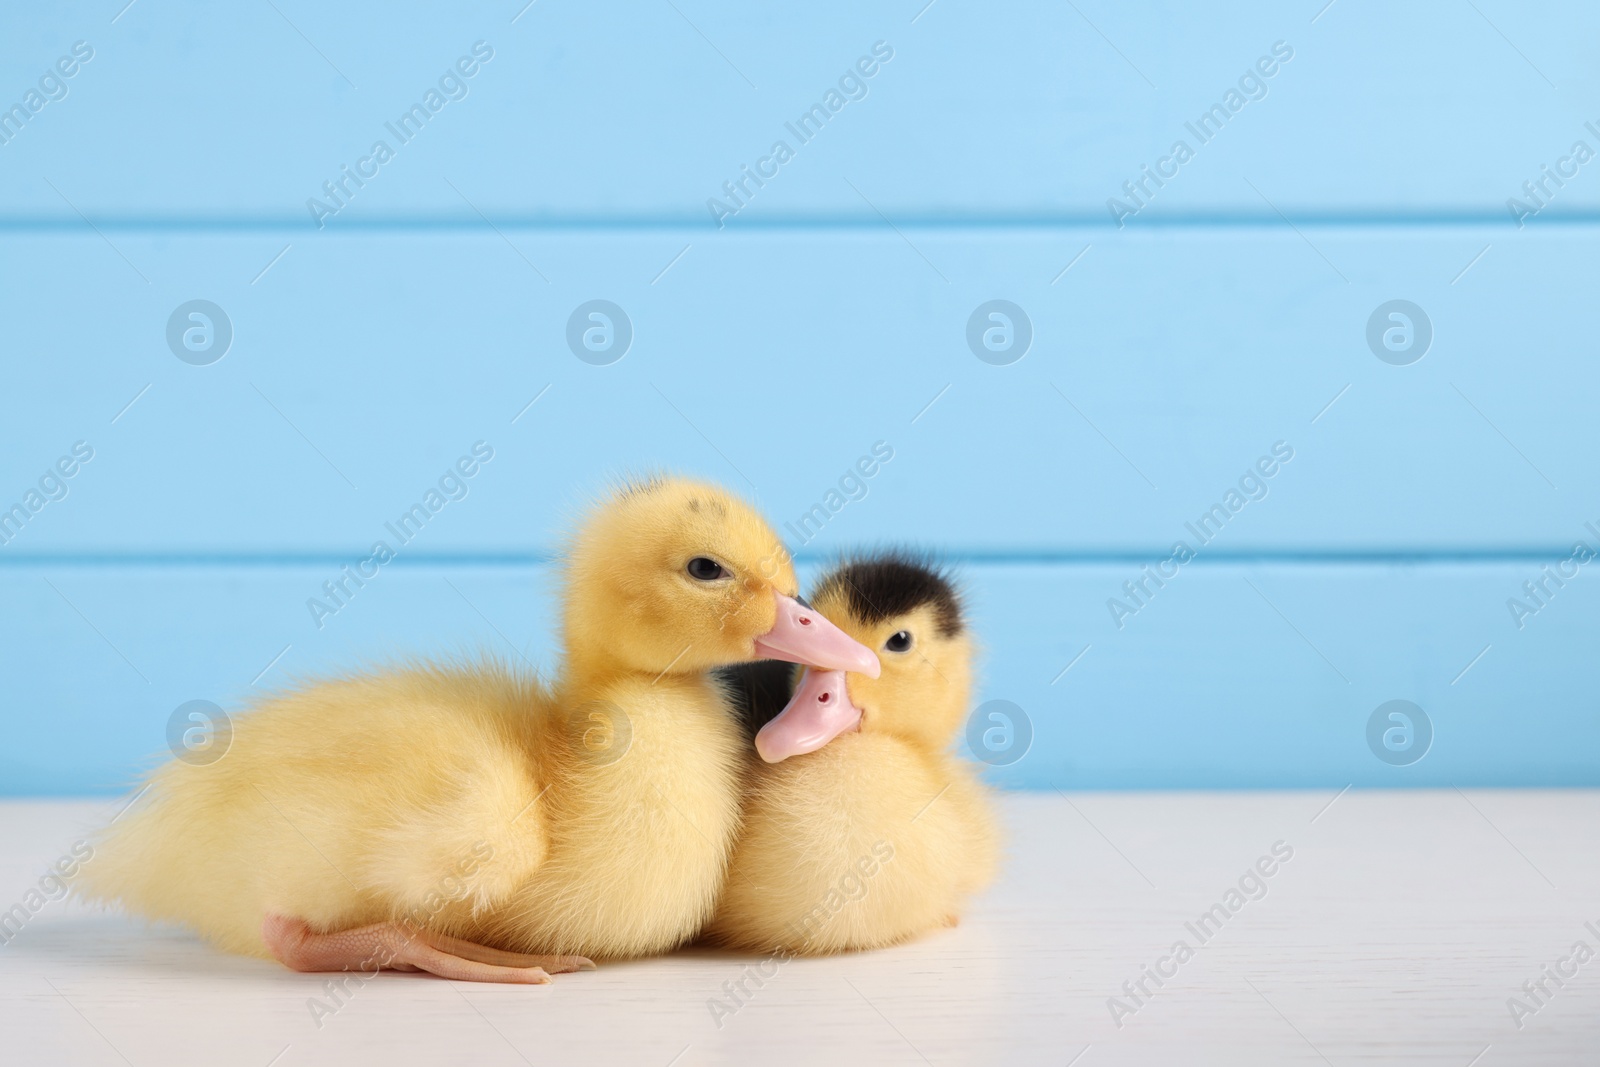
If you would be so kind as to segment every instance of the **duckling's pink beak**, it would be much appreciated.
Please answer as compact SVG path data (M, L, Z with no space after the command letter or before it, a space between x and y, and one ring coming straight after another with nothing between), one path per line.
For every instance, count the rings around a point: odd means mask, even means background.
M769 632L755 639L754 646L756 658L777 659L825 669L853 671L877 678L881 668L876 655L865 646L855 641L809 606L794 598L774 593L777 611L775 624Z
M863 712L850 700L844 671L807 669L804 673L796 692L785 708L759 731L755 739L756 750L767 763L776 763L791 756L813 752L825 746L839 735L859 726Z

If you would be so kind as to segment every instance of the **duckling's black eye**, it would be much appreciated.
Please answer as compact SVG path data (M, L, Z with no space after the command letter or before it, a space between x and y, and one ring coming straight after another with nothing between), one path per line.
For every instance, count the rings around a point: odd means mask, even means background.
M905 652L910 650L913 644L913 638L911 632L902 630L895 633L886 641L885 650L892 652Z
M693 578L700 581L713 581L724 577L726 573L722 566L713 560L705 557L695 557L687 563L687 573Z

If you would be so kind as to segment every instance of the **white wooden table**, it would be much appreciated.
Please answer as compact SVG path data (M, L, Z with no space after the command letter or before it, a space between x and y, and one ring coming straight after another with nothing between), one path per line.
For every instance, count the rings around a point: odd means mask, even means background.
M508 1064L969 1064L1437 1064L1449 1067L1600 1063L1600 957L1589 961L1560 988L1539 973L1582 941L1600 952L1600 791L1332 792L1312 793L1010 795L1006 801L1010 856L1001 883L955 928L898 949L854 957L788 962L719 1024L707 1004L757 960L701 950L559 978L551 987L493 987L388 973L354 990L332 1014L312 1014L326 979L214 953L179 931L155 930L69 902L48 902L0 950L0 1022L5 1062L64 1064ZM22 901L50 864L114 807L106 802L0 803L0 909ZM1241 907L1197 938L1192 925L1281 840L1294 851ZM1506 1002L1515 995L1536 1009L1516 1023ZM1521 986L1541 979L1550 995L1536 1005ZM1181 939L1194 950L1181 964L1168 952ZM1159 988L1143 972L1148 965L1171 974Z

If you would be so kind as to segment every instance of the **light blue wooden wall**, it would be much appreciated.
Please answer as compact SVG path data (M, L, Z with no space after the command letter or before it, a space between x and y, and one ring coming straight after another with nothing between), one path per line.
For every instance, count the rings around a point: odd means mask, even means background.
M19 501L78 441L94 452L0 548L0 792L114 791L163 747L168 715L193 698L234 706L259 688L380 656L480 648L550 662L550 556L565 524L593 487L619 472L664 466L727 482L782 523L798 521L878 441L894 458L798 552L810 571L838 550L890 541L932 546L961 566L986 648L979 700L1012 700L1032 722L1032 749L992 777L1019 788L1600 784L1599 569L1544 578L1581 540L1600 551L1594 300L1600 215L1600 9L1574 2L1115 4L812 3L785 10L713 2L395 4L106 2L8 7L0 24L0 135L0 508ZM495 456L359 596L319 627L305 604L480 440ZM634 337L620 362L592 366L567 347L568 316L593 298L624 308ZM993 366L968 348L968 317L994 298L1021 306L1034 335L1023 359ZM197 298L222 307L234 336L219 362L192 366L168 348L168 318ZM1367 743L1374 709L1399 698L1423 708L1434 734L1423 759L1395 767ZM1433 337L1420 361L1395 366L1368 347L1368 318L1396 298L1423 308ZM1294 453L1207 545L1186 530L1276 446ZM707 204L781 139L793 153L720 227ZM1132 616L1107 607L1183 539L1199 551ZM322 189L381 141L393 152L338 209ZM433 89L440 109L404 143L388 127ZM804 143L788 127L835 89L838 111ZM1229 117L1202 140L1190 128L1217 103Z

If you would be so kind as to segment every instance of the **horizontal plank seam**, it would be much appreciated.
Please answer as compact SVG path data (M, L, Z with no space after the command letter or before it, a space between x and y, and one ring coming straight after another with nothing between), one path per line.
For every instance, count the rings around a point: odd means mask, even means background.
M1245 565L1253 564L1373 566L1543 563L1567 558L1573 552L1571 546L1468 549L1254 549L1212 550L1200 552L1187 566ZM339 565L370 554L365 548L297 553L110 552L0 554L0 571L59 567L274 568ZM1168 546L1137 549L1052 551L1044 550L954 550L938 552L939 558L951 564L1092 566L1110 564L1139 564L1166 558L1172 553ZM554 552L461 551L399 554L387 567L530 567L551 565L560 559ZM792 557L799 564L824 564L837 559L837 552L801 552Z
M344 233L387 233L438 232L496 236L499 231L647 231L718 232L702 218L681 216L550 217L496 214L491 226L478 217L422 216L341 219L321 232L322 237ZM1519 228L1504 208L1418 213L1287 209L1295 227L1302 229L1391 230L1467 229L1493 230L1587 228L1600 225L1600 209L1544 213ZM275 232L318 234L318 228L302 217L226 217L174 218L154 216L95 215L91 213L94 227L103 231L201 234ZM895 229L925 232L1078 230L1117 231L1117 227L1101 212L1001 216L958 216L894 215ZM1123 228L1131 234L1144 230L1199 230L1271 229L1292 233L1293 228L1277 215L1219 212L1144 216ZM748 233L841 231L894 233L880 218L818 215L745 220L729 224L723 236ZM0 217L0 231L67 235L94 234L80 217Z

